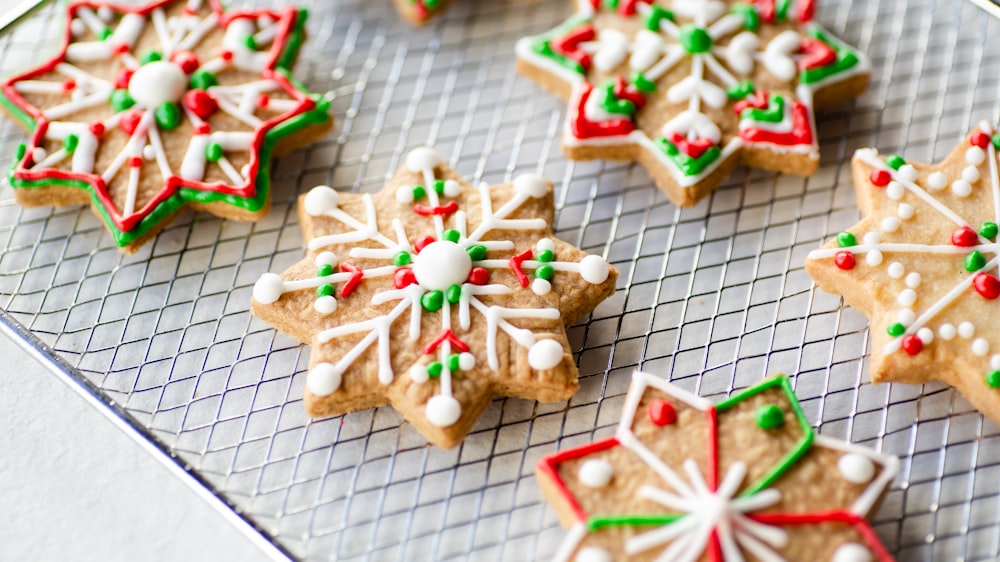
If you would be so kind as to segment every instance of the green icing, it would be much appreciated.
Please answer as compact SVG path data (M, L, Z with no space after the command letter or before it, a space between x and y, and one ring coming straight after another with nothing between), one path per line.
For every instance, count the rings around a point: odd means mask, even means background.
M800 82L804 84L814 84L852 68L860 62L858 55L849 47L826 34L819 27L813 26L807 31L809 35L825 43L834 49L836 53L836 61L828 65L800 71Z
M749 108L745 109L740 115L740 119L749 119L756 122L779 123L783 120L785 102L784 97L776 94L771 94L767 109Z
M462 292L462 287L459 285L451 285L446 291L445 296L447 300L450 304L456 304L460 301Z
M395 266L400 267L405 266L410 264L412 260L412 257L410 253L405 251L401 251L395 255L393 262Z
M433 290L422 295L420 300L423 308L430 312L435 312L443 307L444 295L441 290Z
M542 279L547 281L551 281L553 277L554 273L554 268L550 265L544 265L537 268L534 274L535 278Z
M584 17L572 18L542 37L533 42L530 47L533 52L541 56L557 63L564 68L582 75L586 73L584 68L574 60L564 56L554 51L551 46L551 39L564 35L582 24L589 23L591 19Z
M448 359L448 366L450 371L454 372L460 370L460 358L458 354L451 354Z
M890 155L886 160L886 165L894 170L898 171L902 166L906 164L905 160L901 157L897 155Z
M596 91L600 105L606 112L630 117L636 110L635 104L631 101L626 99L620 99L614 94L615 83L609 79L596 88Z
M317 288L316 293L318 297L333 296L335 292L334 286L330 284L323 284Z
M587 526L589 531L596 531L606 527L625 526L663 526L677 521L683 517L683 515L674 514L656 515L625 515L600 516L592 517L587 520Z
M752 81L748 80L744 80L733 86L727 89L727 95L729 99L737 100L746 98L754 93L756 89Z
M721 156L722 150L717 146L712 146L707 150L697 159L691 157L679 149L674 143L667 139L661 137L655 141L661 149L679 169L681 173L687 176L695 176L700 174L704 171Z
M436 361L428 364L427 369L428 376L431 378L436 378L440 376L443 370L443 366L442 363Z
M986 374L985 380L988 386L992 388L1000 388L1000 371L992 371Z
M487 254L487 250L485 246L479 245L474 245L467 248L467 252L472 261L481 261L485 259Z
M893 337L897 337L901 336L905 333L906 329L904 325L898 322L892 324L887 327L887 334Z
M460 240L461 234L458 230L454 229L447 229L442 234L443 239L451 242L456 243Z
M965 269L970 272L978 271L986 265L986 258L978 251L974 250L966 256L964 263Z
M660 26L663 19L674 23L675 19L674 13L656 4L653 4L647 16L645 23L646 28L651 31L660 31Z
M750 31L756 31L759 29L760 21L760 17L756 7L745 3L737 3L732 5L730 9L731 13L742 16L743 18L743 27Z

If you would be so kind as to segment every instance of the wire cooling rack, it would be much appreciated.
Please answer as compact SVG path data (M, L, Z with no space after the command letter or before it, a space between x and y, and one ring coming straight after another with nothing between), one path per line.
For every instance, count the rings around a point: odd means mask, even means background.
M522 35L546 30L568 15L568 2L557 0L534 4L464 0L427 27L415 31L398 21L386 0L315 0L297 73L314 91L330 91L339 124L327 139L277 161L273 211L259 224L237 223L188 212L132 257L121 257L89 209L20 209L6 183L0 191L0 325L200 490L275 555L318 560L517 560L550 557L564 533L537 490L532 469L541 455L612 433L632 370L639 366L706 396L723 396L777 371L790 372L806 412L823 433L901 456L903 469L874 522L889 550L906 560L996 559L1000 554L1000 431L946 386L870 385L866 376L867 322L836 297L815 291L801 266L807 252L857 219L848 159L856 147L875 146L922 160L941 159L980 118L996 118L1000 23L967 1L822 1L821 23L873 56L872 88L861 99L821 114L822 168L809 179L741 169L700 206L682 210L668 203L637 165L567 162L557 145L565 104L514 73L513 43ZM510 398L494 400L461 448L433 449L389 407L310 422L301 405L308 351L248 314L252 284L265 271L278 271L300 259L303 244L293 205L296 196L319 183L350 191L376 191L397 168L410 147L431 143L469 180L498 183L526 171L539 171L557 183L557 235L593 253L603 254L622 271L617 294L569 332L581 373L581 390L570 402L545 405ZM9 74L54 49L62 21L51 4L0 38L0 74ZM25 134L9 119L0 122L0 167L6 168Z

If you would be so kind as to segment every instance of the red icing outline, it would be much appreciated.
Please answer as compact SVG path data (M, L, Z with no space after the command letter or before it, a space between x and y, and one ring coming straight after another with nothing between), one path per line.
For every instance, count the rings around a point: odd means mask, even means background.
M593 85L584 82L580 87L576 103L572 104L570 119L571 132L575 138L586 139L596 137L624 136L636 129L631 119L616 119L600 122L590 122L585 115L584 108L593 90Z
M892 562L893 558L887 551L875 532L863 516L848 511L839 510L833 511L810 513L760 513L748 516L753 520L762 524L782 526L799 525L814 525L819 523L832 522L848 524L855 528L880 562Z
M528 249L519 254L511 257L508 263L509 266L513 271L519 282L522 287L528 287L529 281L527 276L522 269L522 263L527 260L533 257L533 253L531 249Z
M636 110L641 109L646 103L646 99L643 94L634 88L621 76L616 76L613 91L615 95L620 99L631 101L635 106Z
M686 137L678 133L674 133L669 140L681 151L692 158L699 159L709 149L716 144L712 140L704 138L690 140Z
M564 35L550 40L550 46L555 52L576 62L586 71L590 69L592 62L591 56L587 53L579 48L580 43L594 40L597 36L596 30L593 25L588 23L571 30Z
M364 270L348 262L340 262L340 268L341 272L347 272L351 273L351 277L341 285L341 289L340 293L341 297L348 297L360 283L364 275Z
M549 455L540 459L536 466L538 472L548 477L557 491L569 505L574 514L581 523L586 522L587 515L563 482L558 473L557 466L565 461L572 460L618 446L620 444L616 436L605 439Z
M792 130L786 133L776 132L754 127L749 127L740 131L739 137L749 142L760 143L769 143L782 146L788 146L812 144L814 140L810 116L805 105L799 102L793 102L786 99L786 104L791 102L792 122Z
M823 41L812 37L802 37L800 50L805 56L798 59L797 63L800 70L808 70L829 65L835 63L837 59L836 51Z
M468 352L470 348L467 344L457 337L450 328L446 328L431 342L424 348L423 352L425 355L429 355L435 352L438 347L445 341L449 341L455 349L459 350L461 352Z
M434 207L417 204L413 207L414 212L423 216L446 216L456 212L459 208L457 202L452 201L444 205L434 206Z
M636 5L641 2L652 5L653 0L621 0L621 1L618 7L618 13L623 16L631 16L636 14Z

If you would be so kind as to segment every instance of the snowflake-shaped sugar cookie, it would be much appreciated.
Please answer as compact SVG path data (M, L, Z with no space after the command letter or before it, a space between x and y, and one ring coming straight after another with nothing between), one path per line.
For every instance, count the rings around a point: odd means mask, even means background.
M564 326L583 316L614 291L617 272L598 256L585 253L552 237L553 200L550 184L537 174L521 175L508 185L471 187L442 162L433 150L421 147L408 154L405 166L379 194L342 194L322 185L301 198L299 212L308 249L306 258L282 274L264 274L254 287L254 313L312 346L305 405L312 416L328 416L391 403L432 443L449 448L460 442L494 394L550 401L565 400L577 390L577 371L570 354Z
M637 160L646 167L662 189L678 205L692 205L716 188L734 166L742 161L755 167L806 175L816 170L819 157L813 107L839 102L859 94L867 86L869 67L867 59L813 22L813 0L761 0L753 2L710 0L578 0L578 12L563 25L541 36L522 39L517 45L520 72L571 100L563 137L563 148L571 159Z
M714 405L657 377L636 372L626 398L621 422L613 437L544 457L537 465L537 475L543 492L570 531L554 558L557 562L664 561L671 562L765 560L870 561L891 559L866 519L898 471L898 460L860 447L815 435L800 408L786 376L778 376L740 392L728 400Z
M270 203L269 168L271 155L303 144L325 131L331 123L327 101L310 94L287 73L303 40L305 13L294 8L224 12L216 0L162 0L135 7L104 2L72 1L67 6L66 33L62 49L51 61L0 83L0 104L32 132L30 143L22 145L10 178L19 202L28 206L89 202L123 251L133 251L186 204L230 219L260 219Z
M810 252L805 268L821 288L839 295L870 318L872 339L870 374L874 382L894 381L916 383L939 381L956 387L982 412L1000 423L1000 318L995 307L1000 293L1000 244L996 241L1000 219L1000 185L997 156L1000 137L991 125L983 122L943 162L935 166L909 162L898 156L881 157L872 149L859 150L854 156L854 181L863 220L828 243L824 248Z

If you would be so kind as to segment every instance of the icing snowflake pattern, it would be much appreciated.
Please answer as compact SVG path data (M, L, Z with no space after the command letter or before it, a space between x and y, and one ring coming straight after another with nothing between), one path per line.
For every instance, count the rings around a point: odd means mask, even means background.
M614 437L550 455L539 462L538 473L550 502L572 516L563 519L571 529L554 558L559 562L613 561L612 552L620 552L636 560L711 561L755 559L773 561L786 560L785 553L800 552L794 538L835 533L838 538L827 545L833 560L892 560L864 518L898 471L898 459L813 434L784 375L772 378L715 405L651 375L636 373L625 402L623 417ZM793 473L808 465L818 468L832 459L837 468L839 490L814 510L801 511L797 504ZM686 446L669 444L680 432L707 431L706 448L685 459ZM720 449L724 430L745 432L745 420L726 417L748 415L758 436L749 444L729 442L729 450ZM759 443L780 451L774 466L755 466L752 450L760 451ZM632 499L621 503L597 497L616 497L618 484L636 490ZM790 428L794 443L768 437L774 432ZM817 560L823 559L819 552L808 552Z
M387 232L380 231L378 214L392 211L381 210L372 195L342 195L326 186L315 187L302 199L301 210L309 216L335 222L337 232L313 236L307 241L317 269L316 277L291 280L267 273L254 285L254 301L266 308L288 294L315 289L314 313L328 318L343 307L381 311L358 321L336 321L318 330L313 340L314 350L329 341L356 339L342 355L313 363L306 378L309 391L317 397L333 396L352 373L365 367L358 359L373 349L378 383L386 388L400 377L408 377L413 384L437 386L437 393L426 400L423 417L434 427L447 428L457 423L463 414L463 404L454 391L455 377L468 378L482 373L502 371L508 362L500 357L512 346L525 350L527 366L538 372L562 366L567 356L562 311L551 304L556 286L577 287L593 286L599 292L613 291L612 269L601 256L585 255L578 261L561 261L560 256L569 250L545 235L552 232L546 219L516 216L533 202L551 200L549 183L539 175L527 174L514 179L511 197L495 206L492 188L484 183L477 190L438 174L442 161L431 148L417 148L406 157L406 171L422 178L422 185L401 184L391 196L398 209L422 226L420 232L406 229L401 218L393 218ZM402 370L397 367L400 346L420 349L417 360ZM529 307L506 306L503 299L521 291L533 296ZM341 208L342 196L361 201L362 216L355 216ZM365 283L374 287L370 302L356 298L353 293ZM465 335L478 324L486 325L483 341L472 341ZM534 239L532 247L515 247L514 237ZM468 217L461 202L476 208L477 218ZM436 319L428 332L428 316ZM362 259L368 266L354 265Z
M748 3L716 1L580 0L578 12L562 26L544 35L522 39L517 46L518 58L550 73L572 88L571 104L563 140L564 147L639 147L638 159L647 163L647 153L681 188L692 188L742 150L760 147L819 158L812 112L815 91L868 72L868 60L812 22L813 1L769 0ZM643 114L644 106L654 104L661 113L665 102L670 109L666 123L656 115ZM722 121L738 122L734 134L726 133ZM650 134L649 123L657 120L658 133ZM683 204L693 204L693 199L685 197ZM780 158L771 167L783 165Z
M215 0L167 0L134 7L77 0L67 6L67 33L62 51L48 63L2 82L3 104L34 134L29 144L21 149L11 176L13 186L21 191L54 186L85 189L120 247L132 243L184 204L227 204L250 213L266 210L268 198L268 160L277 141L306 125L329 123L328 102L307 92L286 73L301 42L305 13L295 9L224 12ZM142 194L140 186L146 177L158 178L163 186L152 195Z
M891 302L872 306L865 302L855 305L872 311L873 345L872 380L913 380L914 362L935 354L939 345L957 350L957 361L929 363L927 378L951 382L984 411L989 411L1000 386L1000 340L994 337L993 315L980 312L1000 296L1000 251L997 240L1000 217L1000 180L997 157L1000 136L989 123L981 123L958 148L957 165L933 167L910 163L895 154L884 158L869 148L855 153L855 176L866 219L808 256L807 267L814 278L836 276L840 288L859 283L873 283L877 289L895 297ZM951 271L943 283L925 283L927 276Z

